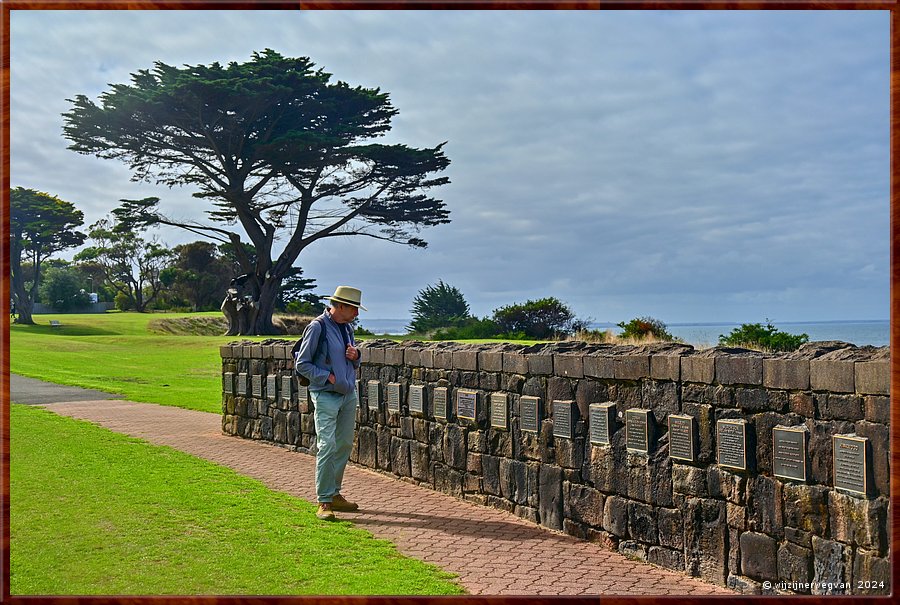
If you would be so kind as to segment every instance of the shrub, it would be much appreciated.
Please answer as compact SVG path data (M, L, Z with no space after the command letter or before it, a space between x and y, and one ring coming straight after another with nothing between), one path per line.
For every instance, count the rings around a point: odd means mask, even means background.
M460 326L438 329L430 336L434 340L457 340L480 339L496 338L503 337L511 339L525 339L525 334L503 334L502 328L495 322L487 318L483 319L469 318Z
M461 292L456 288L440 281L434 286L428 286L417 294L413 302L411 313L413 319L407 329L412 332L425 332L438 328L461 326L470 318L470 311L469 306Z
M57 267L49 266L46 271L39 289L41 299L58 312L66 312L74 308L90 305L90 298L83 288L84 277L76 270L70 267Z
M654 338L658 340L673 341L674 337L668 332L666 324L660 320L648 316L633 319L628 322L622 322L617 324L623 331L618 338L632 338L638 340L642 340L650 338Z
M777 330L767 318L765 327L761 323L743 324L738 328L733 329L729 335L719 335L719 344L730 346L743 346L749 348L760 348L771 351L794 351L809 340L808 334L793 334Z
M583 327L584 322L577 320L569 307L554 297L550 297L534 301L530 300L523 304L514 304L494 310L493 319L505 333L523 333L527 338L540 339L546 339L556 336L572 334L576 327Z

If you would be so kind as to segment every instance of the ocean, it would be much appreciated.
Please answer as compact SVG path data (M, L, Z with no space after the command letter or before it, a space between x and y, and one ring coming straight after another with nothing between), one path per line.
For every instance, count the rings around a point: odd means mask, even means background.
M849 320L847 321L800 322L774 322L776 329L794 334L806 333L811 341L836 340L847 342L860 346L888 346L890 334L888 320ZM739 327L741 323L679 323L667 325L668 331L676 337L689 344L700 347L716 346L719 335L728 334L735 328ZM360 322L364 328L378 334L400 335L405 334L409 319L366 319ZM591 328L598 329L620 331L618 327L611 323L593 323Z

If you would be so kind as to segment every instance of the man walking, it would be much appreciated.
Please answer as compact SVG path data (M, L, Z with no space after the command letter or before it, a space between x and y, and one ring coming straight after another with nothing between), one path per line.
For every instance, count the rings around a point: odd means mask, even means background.
M333 302L329 308L306 327L295 361L296 371L309 380L309 395L314 407L314 418L318 450L316 464L317 518L325 520L334 520L334 511L356 511L359 505L345 499L341 494L343 474L350 455L354 434L358 396L356 389L356 371L360 364L360 353L356 347L350 323L357 317L360 309L367 310L361 304L361 290L346 286L338 286L333 296L325 298Z

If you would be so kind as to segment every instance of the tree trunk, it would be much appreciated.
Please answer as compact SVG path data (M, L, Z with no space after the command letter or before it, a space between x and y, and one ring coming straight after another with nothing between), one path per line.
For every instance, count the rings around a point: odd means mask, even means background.
M239 284L234 284L230 287L220 308L230 324L225 335L231 336L240 335L277 335L281 333L272 322L277 293L280 285L280 278L269 277L259 289L243 287Z

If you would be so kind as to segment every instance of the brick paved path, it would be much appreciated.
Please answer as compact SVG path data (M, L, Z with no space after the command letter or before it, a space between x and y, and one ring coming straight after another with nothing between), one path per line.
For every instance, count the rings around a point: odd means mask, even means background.
M712 595L734 595L732 591L664 569L630 560L603 547L536 526L509 513L467 502L350 464L346 472L343 493L360 504L360 512L338 514L379 537L393 542L401 553L434 564L459 576L460 583L472 594L497 595ZM43 406L56 413L86 420L155 444L166 445L225 466L261 481L270 488L314 502L314 456L222 434L220 416L216 414L117 400L56 403Z

